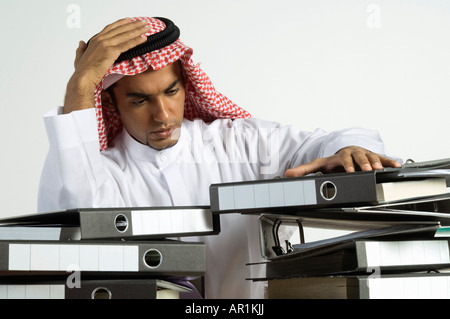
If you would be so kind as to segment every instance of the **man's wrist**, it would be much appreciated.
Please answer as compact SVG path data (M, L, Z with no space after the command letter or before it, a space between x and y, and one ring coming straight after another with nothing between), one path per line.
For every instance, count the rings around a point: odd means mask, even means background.
M67 114L73 111L91 108L95 107L94 106L94 98L95 90L96 86L88 82L84 77L78 76L74 74L67 84L66 94L64 104L63 112Z

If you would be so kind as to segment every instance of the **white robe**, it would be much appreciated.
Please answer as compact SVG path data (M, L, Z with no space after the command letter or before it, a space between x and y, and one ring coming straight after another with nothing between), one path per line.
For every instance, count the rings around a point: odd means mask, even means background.
M208 125L199 120L191 121L184 120L179 141L173 147L158 151L137 142L124 130L114 141L114 145L100 153L95 109L77 111L60 116L60 109L55 109L44 116L50 147L41 177L38 199L38 211L44 212L86 207L165 206L209 205L209 186L213 183L250 180L283 176L286 169L308 162L316 158L330 156L345 146L357 145L384 155L384 146L377 132L356 128L328 133L319 129L312 132L304 132L291 127L257 119L217 120ZM260 266L246 266L247 263L261 261L257 225L257 216L234 214L221 215L221 231L219 235L185 239L203 241L207 247L207 266L205 290L207 298L263 298L263 282L256 283L246 279L264 275L264 268Z

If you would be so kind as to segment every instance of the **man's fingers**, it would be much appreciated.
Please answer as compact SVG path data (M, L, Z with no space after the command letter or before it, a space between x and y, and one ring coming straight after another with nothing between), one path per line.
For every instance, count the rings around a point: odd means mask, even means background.
M126 24L122 24L106 33L99 33L90 40L88 49L94 51L101 52L101 56L97 56L100 58L107 64L112 63L120 56L120 54L136 46L145 42L147 38L144 35L148 30L149 25L139 20L139 21Z
M370 152L366 154L368 160L370 164L372 169L382 169L383 167L381 160L381 156L380 156L377 154Z
M144 35L145 32L141 32L139 33L138 33L130 39L127 37L124 38L124 41L117 45L116 44L116 48L121 52L119 53L125 52L132 48L133 48L138 45L145 42L147 39Z
M125 18L117 21L107 26L100 32L92 38L98 37L102 37L104 39L108 39L116 36L121 33L133 30L144 26L147 25L144 21L140 20L133 21L132 22L130 18Z
M124 52L146 41L146 37L144 35L148 30L149 25L141 20L131 22L127 19L122 19L108 26L101 32L90 39L88 47L80 44L76 54L75 66L86 75L88 74L89 81L97 85L101 79L117 58Z
M343 167L345 171L350 173L355 172L355 163L352 156L350 155L346 156L339 156L338 164L333 166L335 167L334 168L339 166L339 165ZM336 156L338 155L333 155Z
M297 167L289 169L285 171L285 177L299 177L304 176L308 174L306 166L307 164L303 165L301 165Z
M285 171L285 177L299 177L318 172L329 173L344 171L349 173L354 172L359 169L363 171L369 171L383 168L384 167L399 167L402 165L396 161L372 152L360 147L352 146L342 149L332 156L326 158L322 158L314 160L309 163L305 164L299 166Z
M141 36L148 31L149 25L141 20L136 21L118 25L117 27L110 29L101 32L91 39L91 41L97 43L101 44L105 47L109 47L118 46L120 50L121 46L125 44L126 50L132 47L131 45L135 44L137 42L143 42L141 38L145 38ZM132 42L128 45L126 43L128 42Z
M399 167L402 165L396 161L364 149L360 149L360 150L352 153L353 161L359 166L362 171L367 171L381 169L384 167Z
M378 154L372 152L363 148L357 147L348 147L341 150L337 153L335 155L339 157L343 167L344 167L347 172L354 172L356 167L363 171L369 171L375 169L381 169L384 167L395 167L399 164L395 161L386 158Z
M323 163L325 159L316 159L311 162L289 169L285 171L285 176L288 177L299 177L303 176L320 171Z
M351 155L345 155L345 159L348 163L350 160L353 164L353 162L363 171L368 171L372 170L372 164L367 155L367 153L364 149L360 149L352 152ZM378 160L374 159L374 163Z
M400 163L395 160L386 157L380 156L381 164L384 167L401 167L401 163Z
M104 29L99 33L105 33L110 32L110 31L115 29L120 26L129 24L131 21L131 19L127 17L128 18L123 18L112 23L104 27Z
M74 63L75 68L83 55L87 47L87 45L84 41L80 41L79 44L79 45L76 51L76 55Z

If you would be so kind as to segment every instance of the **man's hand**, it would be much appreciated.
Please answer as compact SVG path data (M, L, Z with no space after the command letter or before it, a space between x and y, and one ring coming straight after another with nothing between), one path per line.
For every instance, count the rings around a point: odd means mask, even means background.
M95 89L114 62L122 53L146 41L144 34L148 31L148 25L144 22L139 20L131 23L129 18L119 20L107 26L90 40L88 47L85 42L80 41L76 54L74 65L75 71L68 83L64 105L64 113L69 113L72 111L94 107L94 97Z
M384 167L399 167L402 165L396 161L372 152L360 147L354 146L350 146L342 149L332 156L325 158L320 158L294 168L286 170L285 175L287 177L298 177L317 172L330 173L342 171L349 172L355 172L357 168L363 171L370 171L374 169L380 169Z

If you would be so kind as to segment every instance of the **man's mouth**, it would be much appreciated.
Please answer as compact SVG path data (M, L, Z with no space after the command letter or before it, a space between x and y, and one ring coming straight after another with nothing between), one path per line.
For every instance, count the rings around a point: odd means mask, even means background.
M174 130L174 128L173 127L169 127L171 128L162 129L154 131L153 130L150 134L157 139L166 139L171 137Z

